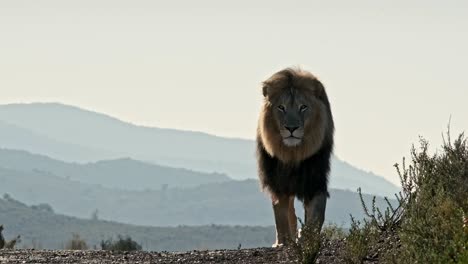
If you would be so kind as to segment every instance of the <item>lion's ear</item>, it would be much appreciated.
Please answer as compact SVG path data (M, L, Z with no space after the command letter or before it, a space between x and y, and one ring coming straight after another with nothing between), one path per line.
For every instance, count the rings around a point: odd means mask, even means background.
M262 86L262 92L264 97L267 97L268 93L269 85L267 83L263 83Z
M328 98L327 93L326 93L324 85L318 80L316 79L315 85L316 89L315 96L328 108L330 108L330 104Z
M326 99L326 94L324 85L317 79L315 79L315 85L314 83L315 89L315 95L321 100Z

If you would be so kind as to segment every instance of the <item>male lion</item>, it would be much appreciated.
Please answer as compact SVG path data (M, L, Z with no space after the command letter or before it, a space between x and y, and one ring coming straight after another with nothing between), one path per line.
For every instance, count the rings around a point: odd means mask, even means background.
M268 191L272 199L276 228L276 242L273 246L280 246L295 238L297 230L297 220L294 207L294 198L296 197L303 202L305 211L305 224L320 229L323 224L327 197L329 196L327 188L330 168L330 158L333 147L334 124L329 102L325 89L321 82L310 73L299 69L288 68L276 73L263 83L263 92L264 100L259 119L257 134L257 156L260 182L263 189Z

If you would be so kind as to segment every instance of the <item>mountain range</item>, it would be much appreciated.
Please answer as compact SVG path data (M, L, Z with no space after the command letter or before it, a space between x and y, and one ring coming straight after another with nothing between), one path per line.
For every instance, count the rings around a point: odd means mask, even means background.
M87 164L72 164L55 160L42 156L21 151L0 150L0 194L6 193L27 204L48 204L58 213L83 218L89 218L96 213L101 219L117 221L123 223L150 226L205 225L213 224L234 225L274 225L269 197L260 191L258 182L254 180L229 180L225 175L215 175L157 166L136 161L125 159ZM358 218L363 216L361 204L357 193L338 189L330 189L331 197L328 202L326 216L327 221L346 226L350 224L350 213ZM384 200L378 196L377 200L379 207L384 205ZM301 205L297 203L298 216L302 215ZM167 175L175 175L170 184L168 184ZM373 198L369 195L364 195L364 199L368 202ZM133 168L126 172L121 168ZM157 172L164 172L160 176Z
M23 150L71 163L87 163L88 168L109 165L112 161L125 159L129 166L133 166L140 161L151 164L181 168L217 175L224 174L233 179L239 180L256 178L255 156L255 143L251 140L218 137L206 133L149 127L137 126L106 115L71 106L55 103L35 103L31 104L18 104L0 105L0 148ZM330 178L330 184L332 188L355 191L360 186L365 193L390 196L399 191L398 187L389 182L382 177L356 168L334 157L332 161L332 170ZM143 167L141 163L137 166Z
M0 149L0 167L21 172L33 172L58 175L64 178L91 184L97 184L105 187L126 190L154 190L173 187L181 188L194 187L204 184L210 183L223 182L231 180L227 175L218 173L208 173L200 172L179 168L173 168L135 160L128 158L124 158L113 160L107 160L82 164L78 163L65 162L53 159L45 156L17 150Z

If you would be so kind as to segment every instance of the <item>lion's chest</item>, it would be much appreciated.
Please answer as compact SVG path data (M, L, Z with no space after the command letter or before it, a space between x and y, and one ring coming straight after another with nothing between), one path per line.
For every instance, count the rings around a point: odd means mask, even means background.
M330 164L329 160L331 152L326 149L320 149L317 153L297 164L293 165L284 163L278 159L269 155L261 146L259 149L259 164L260 180L262 181L262 185L268 187L273 193L278 194L294 195L301 199L309 199L318 192L326 192L327 190L328 175L330 168Z

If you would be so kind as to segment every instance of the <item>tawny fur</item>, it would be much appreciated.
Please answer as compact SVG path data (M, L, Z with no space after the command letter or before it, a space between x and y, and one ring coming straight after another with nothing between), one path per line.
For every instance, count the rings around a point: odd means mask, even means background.
M330 160L333 149L333 142L334 124L329 102L323 85L316 77L305 71L289 68L276 73L263 83L264 102L260 114L257 133L257 150L258 172L261 187L269 193L272 200L276 230L276 238L275 247L285 244L296 236L297 223L294 206L294 198L296 197L304 203L305 215L305 224L320 229L324 222L326 202L328 195L328 176L330 169ZM288 143L292 136L298 145Z
M264 102L261 110L258 127L258 136L261 140L265 149L272 157L276 157L283 162L289 164L297 164L309 157L319 150L324 140L332 138L333 130L333 124L330 118L328 106L320 100L326 95L323 86L316 77L308 72L297 69L287 69L274 75L263 84L263 92L265 96ZM289 89L294 89L305 97L318 111L314 111L314 116L304 126L305 134L303 138L303 142L298 146L292 147L285 146L282 141L283 140L275 123L271 101L274 101L283 91Z
M328 194L328 176L330 169L330 160L333 149L333 142L334 124L329 102L323 85L316 77L309 73L301 70L289 68L276 73L263 84L264 101L259 119L257 134L257 150L258 172L260 183L263 189L269 192L272 200L276 230L276 241L274 247L286 244L296 236L297 223L294 206L294 198L296 197L304 203L305 215L305 224L320 229L324 221L326 205ZM297 145L290 143L291 136Z

